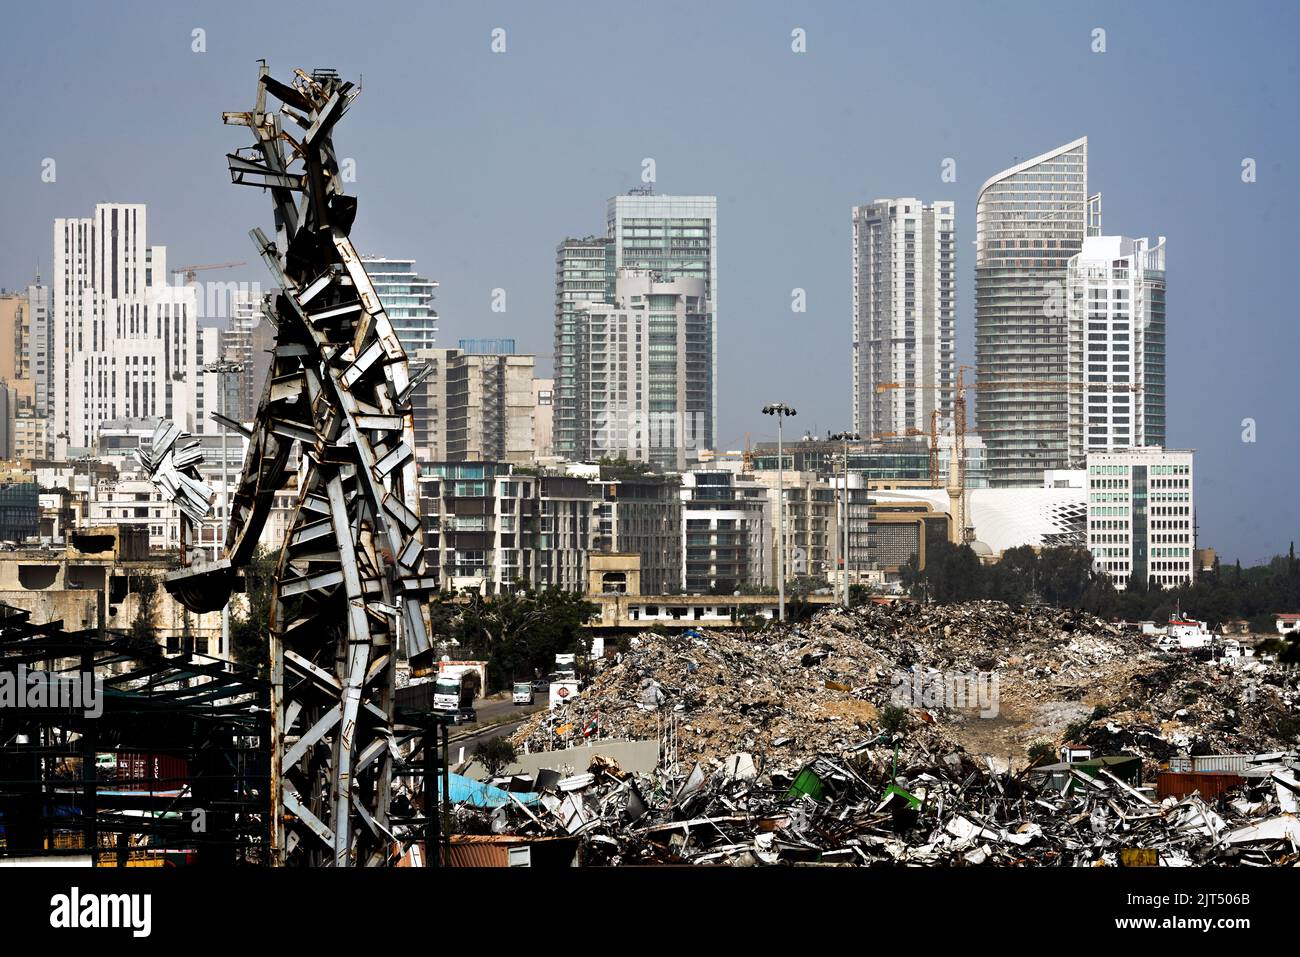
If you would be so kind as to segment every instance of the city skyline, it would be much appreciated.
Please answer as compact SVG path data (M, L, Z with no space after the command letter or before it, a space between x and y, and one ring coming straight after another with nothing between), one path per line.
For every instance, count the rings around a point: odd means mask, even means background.
M952 7L939 50L988 68L967 91L947 66L900 104L947 129L925 130L895 150L874 144L849 99L821 98L821 117L851 122L800 125L800 107L853 65L854 40L891 16L756 9L742 18L670 5L699 28L680 39L683 57L714 42L733 71L744 50L768 76L740 76L732 90L711 63L702 82L718 86L686 119L707 116L727 132L701 144L696 123L649 138L634 132L645 119L608 114L597 155L565 151L554 160L513 146L539 134L524 102L483 118L480 109L450 103L460 72L483 78L489 87L478 107L523 81L512 56L537 70L540 44L549 58L567 55L573 42L523 8L482 17L460 11L435 18L439 51L448 53L435 112L445 130L419 142L434 186L415 201L392 188L394 162L361 137L414 135L385 104L407 74L391 63L364 63L335 40L312 45L366 78L365 110L357 112L357 246L365 255L411 255L440 286L441 346L463 337L515 336L524 351L546 354L553 338L554 239L591 232L593 204L640 184L645 156L657 159L657 192L717 195L724 234L719 270L728 298L717 349L720 447L771 437L757 407L778 398L800 406L799 427L824 433L849 425L846 326L850 288L846 210L867 196L951 197L957 208L958 361L973 354L975 189L1000 169L1085 134L1090 138L1090 187L1107 195L1107 235L1167 234L1177 248L1169 321L1169 446L1198 449L1200 543L1251 563L1283 550L1300 513L1282 483L1297 469L1296 410L1286 388L1295 336L1286 274L1296 244L1283 225L1294 205L1295 136L1273 86L1287 76L1285 34L1194 7L1176 22L1148 11L1031 11L1000 38L972 26L973 15ZM149 203L152 230L174 261L252 260L243 223L255 204L229 200L226 176L210 155L239 145L215 119L253 55L293 68L295 49L258 49L224 12L206 10L207 60L190 51L191 13L162 12L143 32L154 46L169 37L159 55L178 89L155 89L177 171L142 170L122 133L97 115L100 92L69 81L24 49L1 69L19 90L48 85L51 120L38 122L21 149L0 159L9 212L0 239L0 282L13 289L54 274L42 241L52 221L112 200ZM1061 61L1068 67L1032 95L1016 90L993 111L975 109L976 100L1019 71ZM1170 102L1153 114L1138 96L1126 107L1116 93L1134 89L1157 73L1193 107ZM1236 37L1257 52L1249 61L1222 62L1189 38L1207 31ZM142 82L132 64L108 64L97 56L62 61L58 69ZM94 32L117 33L111 18L90 11L61 43L80 51ZM645 39L618 51L639 61L671 27L650 24ZM27 9L12 15L22 35L49 31L47 16ZM1280 521L1245 507L1240 489L1280 502ZM498 18L510 32L509 53L494 62L487 38ZM805 59L789 51L789 31L797 25L809 31ZM1108 28L1108 52L1091 53L1088 35L1099 24ZM1230 235L1252 237L1247 254L1223 255ZM1111 95L1111 113L1083 112L1079 104ZM491 291L500 287L509 296L506 313L491 312ZM41 183L41 160L58 161L57 182ZM194 89L203 108L217 104L207 125L195 121ZM808 312L791 311L791 291L805 290ZM858 150L856 163L827 162L823 155ZM945 158L956 160L956 181L940 181ZM1258 181L1242 181L1242 161L1257 163ZM262 268L230 276L268 284ZM1256 442L1241 441L1248 418L1258 424ZM492 142L513 160L484 159ZM738 119L767 133L738 134ZM1017 42L1046 34L1037 51ZM781 116L782 138L764 120ZM549 79L531 96L555 92Z

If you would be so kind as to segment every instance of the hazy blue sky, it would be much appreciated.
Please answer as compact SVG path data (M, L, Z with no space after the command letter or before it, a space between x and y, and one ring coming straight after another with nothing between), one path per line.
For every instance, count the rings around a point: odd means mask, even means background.
M211 278L267 282L246 232L270 219L266 196L229 183L223 154L247 143L245 130L222 127L220 112L251 108L257 57L267 57L276 76L324 65L365 83L335 142L356 161L359 214L353 237L363 254L415 257L422 272L440 283L441 340L513 335L522 349L548 355L552 347L554 246L564 236L604 232L605 199L638 183L643 157L655 158L660 193L716 194L719 199L719 438L726 448L769 437L773 422L758 407L779 399L799 408L798 428L836 431L850 426L851 206L882 196L956 200L958 225L959 360L973 361L973 208L980 184L997 171L1084 134L1090 138L1090 189L1103 193L1105 233L1168 236L1169 442L1197 450L1199 542L1249 563L1283 550L1300 529L1297 375L1298 50L1300 9L1295 3L543 3L313 3L29 3L6 8L0 46L5 149L0 150L0 283L11 288L50 268L52 219L90 214L96 201L148 202L150 241L167 245L171 263L249 260L250 266ZM793 287L807 289L808 313L789 310ZM490 311L494 287L507 290L507 313ZM1258 182L1241 182L1244 157L1257 161ZM489 49L495 27L506 29L507 53ZM795 27L807 31L807 53L790 51ZM945 157L956 159L956 183L939 180ZM57 182L40 181L45 157L57 161ZM206 53L191 51L194 28L206 30ZM1246 417L1257 422L1257 442L1241 441ZM1106 31L1106 52L1090 49L1098 26Z

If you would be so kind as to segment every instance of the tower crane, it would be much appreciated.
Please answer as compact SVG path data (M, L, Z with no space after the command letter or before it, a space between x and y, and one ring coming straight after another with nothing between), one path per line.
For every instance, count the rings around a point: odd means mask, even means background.
M964 374L967 369L974 371L972 366L960 365L957 371L957 380L953 405L953 447L950 459L947 488L953 512L951 540L958 545L973 541L974 530L968 520L965 438L969 430L966 425L967 389L986 390L1011 387L1043 389L1053 391L1074 392L1122 391L1141 392L1141 385L1084 385L1056 380L1022 379L1009 378L966 384ZM931 481L937 480L938 466L937 425L939 411L935 408L931 415ZM877 385L875 391L879 393L905 387L896 381ZM942 384L917 384L906 387L920 389L948 389L952 387ZM923 434L913 428L909 433Z
M180 274L184 276L184 283L188 285L196 281L198 271L234 268L246 265L246 262L239 262L231 262L207 264L196 264L177 266L170 271L174 274Z

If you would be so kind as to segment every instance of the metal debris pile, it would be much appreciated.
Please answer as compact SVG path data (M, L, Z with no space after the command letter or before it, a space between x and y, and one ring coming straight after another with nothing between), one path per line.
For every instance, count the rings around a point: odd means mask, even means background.
M1064 866L1236 864L1262 866L1294 865L1300 858L1300 824L1295 815L1299 786L1293 757L1264 770L1234 797L1211 804L1196 796L1160 801L1102 768L1095 777L1074 769L1055 777L1029 772L996 772L961 751L937 754L913 747L898 767L899 751L878 740L863 742L841 755L819 755L802 765L765 769L748 753L643 776L625 773L613 762L598 755L583 774L520 783L538 791L489 811L463 806L456 810L457 829L539 836L574 835L581 839L574 863L587 866L639 864L759 865Z

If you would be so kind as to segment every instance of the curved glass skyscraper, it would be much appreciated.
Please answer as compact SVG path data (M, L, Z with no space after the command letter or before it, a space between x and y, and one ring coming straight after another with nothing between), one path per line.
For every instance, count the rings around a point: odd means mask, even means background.
M992 486L1041 485L1044 470L1068 468L1070 378L1066 284L1069 260L1081 250L1084 237L1100 231L1100 196L1090 201L1087 190L1087 141L1086 136L992 176L980 189L976 213L976 411L978 427L987 447Z

